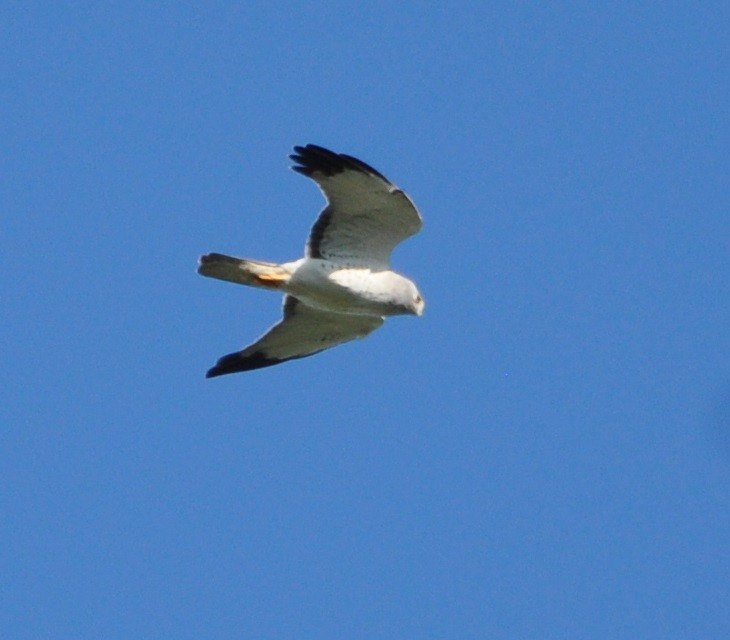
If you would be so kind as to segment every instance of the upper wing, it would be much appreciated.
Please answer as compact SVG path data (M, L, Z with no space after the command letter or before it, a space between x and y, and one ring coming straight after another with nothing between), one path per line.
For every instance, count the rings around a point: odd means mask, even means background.
M322 190L329 202L312 228L306 254L310 257L363 263L387 269L392 250L400 242L419 231L422 225L420 214L407 195L370 166L348 155L338 154L318 146L310 144L303 147L294 146L295 153L289 157L296 162L294 170L313 179Z
M241 351L224 356L207 372L206 377L211 377L272 366L291 359L306 357L348 341L366 336L383 324L383 318L374 316L361 316L331 313L315 309L304 304L294 297L287 295L284 300L283 319L258 340Z

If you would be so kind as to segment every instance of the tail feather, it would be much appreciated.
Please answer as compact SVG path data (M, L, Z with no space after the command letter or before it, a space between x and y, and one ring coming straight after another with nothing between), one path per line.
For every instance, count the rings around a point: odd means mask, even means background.
M213 253L201 256L198 268L198 273L204 276L240 284L264 288L276 288L288 280L290 274L278 264L237 258L217 253Z

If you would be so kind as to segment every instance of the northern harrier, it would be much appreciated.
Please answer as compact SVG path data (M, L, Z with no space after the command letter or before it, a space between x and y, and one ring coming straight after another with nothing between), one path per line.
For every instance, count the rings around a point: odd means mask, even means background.
M407 195L374 169L356 158L310 144L294 147L294 170L313 179L324 193L328 202L311 230L304 258L282 264L267 263L212 253L201 257L198 271L201 275L285 293L282 320L254 343L242 350L222 357L206 374L211 377L270 366L292 359L306 357L351 340L364 337L382 325L386 316L407 314L422 315L424 303L415 283L389 269L389 258L395 246L421 229L422 221L418 211Z

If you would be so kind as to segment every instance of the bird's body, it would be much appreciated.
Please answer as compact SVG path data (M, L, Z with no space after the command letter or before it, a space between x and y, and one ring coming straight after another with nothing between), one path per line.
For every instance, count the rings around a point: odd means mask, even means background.
M366 267L340 266L334 263L319 259L302 259L284 266L294 269L286 291L308 305L323 310L349 314L379 316L419 313L413 305L404 305L392 296L392 290L411 290L416 293L415 286L411 281L392 271L374 271Z
M313 227L304 257L295 261L279 264L236 258L215 253L201 256L199 270L201 275L285 293L284 318L260 339L246 349L223 357L208 373L208 377L269 366L291 359L305 357L341 343L369 334L383 323L385 316L408 314L422 315L424 304L415 283L388 268L390 252L397 243L420 229L421 217L407 196L371 167L349 156L334 153L314 145L295 147L295 170L315 179L328 199L328 204Z

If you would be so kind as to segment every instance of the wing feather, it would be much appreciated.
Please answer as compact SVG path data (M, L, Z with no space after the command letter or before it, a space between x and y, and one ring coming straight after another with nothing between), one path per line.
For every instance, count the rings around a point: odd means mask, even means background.
M335 153L319 146L309 144L305 146L296 146L290 158L295 162L294 170L314 180L322 190L328 202L312 229L307 246L307 256L381 268L388 268L391 253L397 244L419 231L422 226L421 215L407 195L371 166L349 155Z
M383 324L383 318L375 316L360 316L332 313L318 310L308 306L292 296L287 295L284 299L283 319L258 340L241 351L223 356L206 374L207 378L238 372L252 370L275 365L289 360L311 356L324 350L369 334Z

